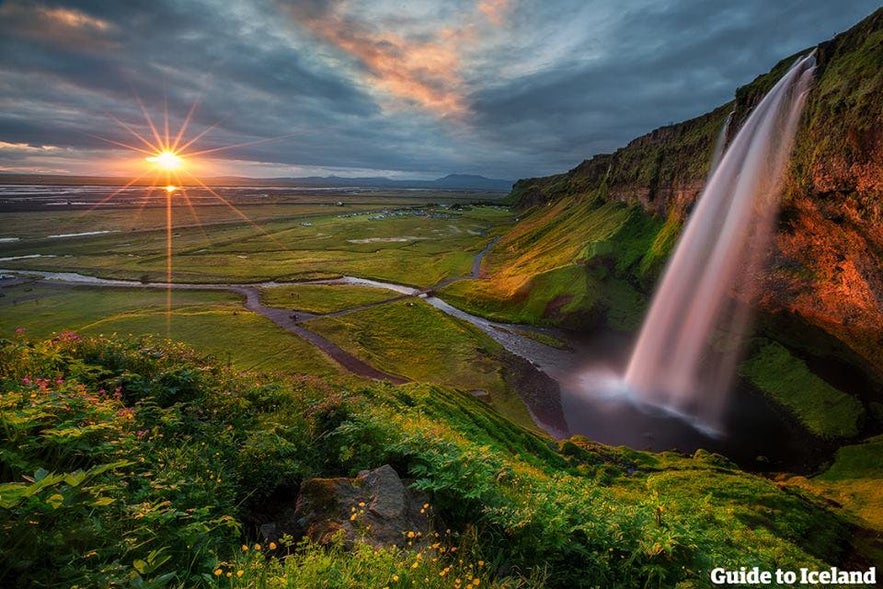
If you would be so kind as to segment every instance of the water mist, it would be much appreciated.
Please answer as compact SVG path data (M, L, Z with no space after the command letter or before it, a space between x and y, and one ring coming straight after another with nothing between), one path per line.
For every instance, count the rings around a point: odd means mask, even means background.
M750 318L750 303L762 264L773 235L783 176L816 62L812 55L799 59L759 103L713 168L706 186L695 207L665 271L639 335L623 379L627 389L638 402L662 408L713 429L718 428L739 357L743 335Z

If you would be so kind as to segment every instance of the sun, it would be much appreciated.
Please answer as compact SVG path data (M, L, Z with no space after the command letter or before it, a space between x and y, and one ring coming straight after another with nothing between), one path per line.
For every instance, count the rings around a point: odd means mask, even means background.
M160 169L167 171L173 171L181 169L183 166L185 160L172 150L164 150L157 153L156 155L145 158L147 162L150 162Z

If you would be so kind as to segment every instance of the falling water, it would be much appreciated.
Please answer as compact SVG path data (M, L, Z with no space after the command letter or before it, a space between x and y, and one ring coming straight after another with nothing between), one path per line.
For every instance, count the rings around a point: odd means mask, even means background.
M721 160L726 145L726 141L732 119L735 113L733 109L727 116L716 140L712 156L709 173L709 178L714 174Z
M748 305L761 263L772 237L784 169L790 153L799 118L814 71L814 55L799 59L757 106L713 170L670 261L645 320L624 377L625 386L641 402L687 416L710 428L717 428L735 370L743 333L749 318Z

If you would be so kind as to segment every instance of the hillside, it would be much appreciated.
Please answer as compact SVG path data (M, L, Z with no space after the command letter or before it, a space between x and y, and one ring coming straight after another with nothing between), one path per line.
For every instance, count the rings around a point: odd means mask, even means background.
M724 458L701 451L690 457L609 448L578 437L556 443L512 424L466 393L422 384L354 386L307 376L269 377L236 374L180 345L143 338L85 338L69 332L45 341L4 340L0 346L0 546L0 585L19 587L464 587L706 587L711 566L735 569L747 562L766 570L866 566L849 545L855 529L811 493L742 472ZM385 542L372 527L381 513L390 511L391 490L358 501L359 479L347 479L362 470L389 472L391 468L407 479L418 500L413 520L389 531ZM863 455L859 448L826 483L836 490ZM303 502L320 493L313 511L304 516ZM327 506L335 504L340 513L329 518ZM297 513L313 522L306 530Z

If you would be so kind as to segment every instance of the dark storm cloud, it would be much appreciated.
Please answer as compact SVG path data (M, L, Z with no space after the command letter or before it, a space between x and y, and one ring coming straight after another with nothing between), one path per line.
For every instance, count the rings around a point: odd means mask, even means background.
M299 169L378 170L428 175L461 172L512 178L561 171L600 151L609 151L658 126L696 116L731 99L736 87L753 79L782 58L847 28L876 8L874 2L811 0L772 3L758 0L736 2L612 0L583 1L477 0L352 3L335 0L205 0L51 1L9 0L0 3L0 169L25 169L28 160L61 168L85 166L101 151L139 142L118 120L144 135L150 134L139 100L162 132L165 111L173 136L196 103L186 138L210 129L192 149L228 149L211 154L230 161L230 174L246 161L276 174Z
M547 172L572 166L585 156L600 151L610 151L659 126L697 116L732 99L736 88L761 74L784 57L818 43L843 30L876 8L872 2L769 2L763 0L735 3L711 3L700 0L683 0L679 2L650 2L629 11L625 2L620 13L605 22L603 38L597 40L589 32L560 63L476 92L472 100L479 126L503 143L545 141L548 152L558 155Z

